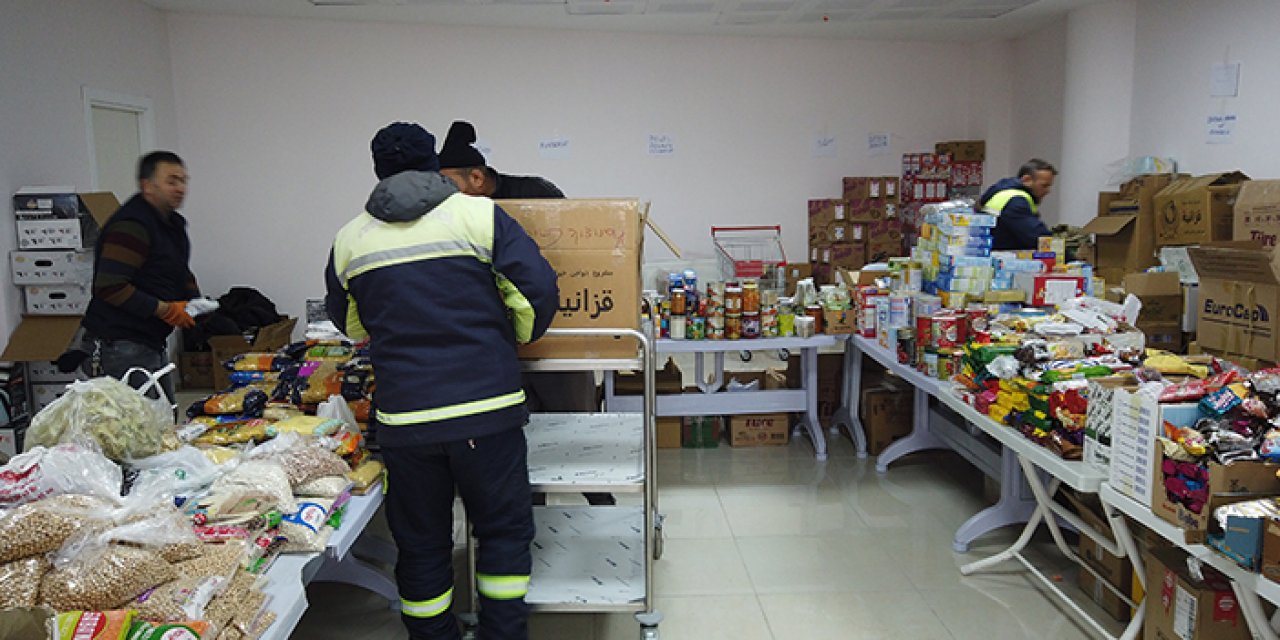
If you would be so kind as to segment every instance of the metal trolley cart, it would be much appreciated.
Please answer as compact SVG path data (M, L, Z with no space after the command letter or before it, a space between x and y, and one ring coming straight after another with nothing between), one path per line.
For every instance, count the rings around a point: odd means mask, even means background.
M532 413L527 430L530 481L534 492L553 493L603 492L641 495L641 504L609 506L550 505L533 507L536 532L533 544L533 569L526 599L532 611L593 613L634 611L643 640L656 640L662 616L654 607L654 562L662 553L661 515L657 512L654 367L655 353L651 336L635 329L549 329L547 336L602 337L634 337L639 344L639 359L542 359L522 362L528 371L584 371L641 370L644 378L644 401L641 413ZM470 568L474 569L474 543L469 539ZM475 638L474 626L468 625L466 638Z
M785 288L785 274L786 260L781 241L781 225L762 225L758 226L711 226L711 233L720 268L721 277L725 279L756 278L761 289L774 291L781 296ZM751 350L742 350L739 356L744 362L752 359ZM788 349L780 349L778 355L779 359L785 362L790 356Z

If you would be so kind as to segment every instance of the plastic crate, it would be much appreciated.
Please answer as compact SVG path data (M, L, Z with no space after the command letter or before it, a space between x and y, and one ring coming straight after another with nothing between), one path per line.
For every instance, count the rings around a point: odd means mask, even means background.
M782 291L785 287L785 272L786 260L780 237L781 227L777 225L759 226L712 227L711 232L720 267L721 276L725 279L757 278L761 288Z

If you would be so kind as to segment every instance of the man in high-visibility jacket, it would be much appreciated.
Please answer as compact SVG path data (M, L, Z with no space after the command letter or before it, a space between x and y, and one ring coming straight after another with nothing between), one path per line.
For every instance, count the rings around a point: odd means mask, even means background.
M1052 234L1039 216L1038 206L1051 191L1057 171L1053 165L1040 159L1031 159L1020 168L1016 177L1002 179L987 189L978 202L979 209L1000 216L993 232L993 250L1033 250L1037 248L1038 237Z
M395 123L379 131L371 144L378 183L361 213L337 232L326 271L326 305L330 318L351 338L370 337L370 355L379 379L375 393L377 435L387 469L386 516L398 549L396 572L403 621L412 640L457 640L462 636L453 610L453 505L455 493L462 498L478 544L475 574L480 600L480 636L492 640L525 640L528 636L526 603L534 533L524 431L528 416L516 344L533 341L545 332L558 308L556 274L523 228L489 198L468 196L440 173L434 137L417 124Z

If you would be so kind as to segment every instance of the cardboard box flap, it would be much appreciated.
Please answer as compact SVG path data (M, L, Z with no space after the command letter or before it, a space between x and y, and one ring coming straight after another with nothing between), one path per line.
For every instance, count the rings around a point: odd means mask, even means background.
M1096 217L1083 227L1082 231L1087 234L1092 234L1104 236L1112 236L1118 234L1137 219L1137 215L1130 215L1115 214L1111 215ZM1114 209L1115 204L1113 201L1112 205Z
M645 224L673 254L677 258L682 258L682 250L674 242L657 224L649 213L651 203L645 202L643 205L643 212L642 214Z
M1213 279L1231 281L1242 281L1269 284L1280 283L1280 269L1276 262L1277 256L1270 251L1256 248L1243 248L1225 243L1217 246L1206 246L1189 248L1188 253L1197 272L1202 280Z
M50 362L56 360L67 350L80 326L81 317L75 316L25 316L11 335L8 344L0 356L0 360L12 362Z
M1145 296L1177 296L1181 297L1182 293L1181 281L1178 272L1145 272L1126 275L1123 282L1125 291L1141 298Z
M112 192L93 192L78 195L83 203L100 228L104 226L110 218L120 207L120 203Z
M241 334L212 336L207 339L209 344L213 349L243 347L247 345L251 350L275 351L280 346L288 344L291 340L293 330L297 322L297 318L285 318L277 322L260 328L252 343L247 342Z
M1180 193L1194 191L1211 187L1235 185L1250 180L1247 175L1239 171L1207 174L1199 176L1182 178L1172 182L1156 193L1157 197L1171 196Z
M620 253L641 248L643 238L642 231L643 217L647 207L638 199L527 199L523 200L500 200L495 202L533 235L540 248L546 251L606 250ZM538 220L536 224L531 221L535 216Z

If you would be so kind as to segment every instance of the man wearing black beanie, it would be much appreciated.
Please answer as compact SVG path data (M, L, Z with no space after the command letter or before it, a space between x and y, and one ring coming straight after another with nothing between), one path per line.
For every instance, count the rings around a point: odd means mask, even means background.
M462 192L472 195L481 195L496 199L565 198L558 187L546 179L535 176L514 176L499 173L487 165L486 160L479 150L474 147L477 137L473 125L465 121L455 121L450 128L440 153L440 172L454 180Z
M481 637L497 640L528 639L526 603L534 532L524 427L528 417L516 346L538 339L550 324L559 304L556 274L524 229L492 200L460 193L452 181L436 172L439 166L432 135L417 124L395 123L379 131L370 145L379 182L361 213L337 232L325 274L329 318L352 339L370 338L370 355L378 376L373 419L386 468L386 516L398 550L396 573L403 621L412 640L460 640L461 631L453 611L453 506L455 495L461 496L478 543L475 569Z

